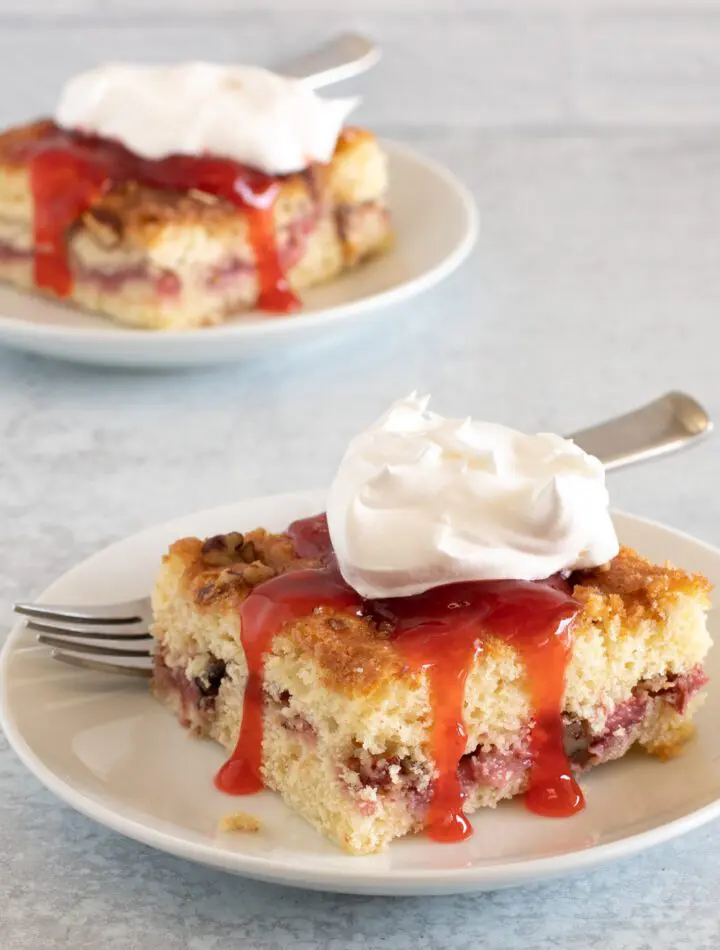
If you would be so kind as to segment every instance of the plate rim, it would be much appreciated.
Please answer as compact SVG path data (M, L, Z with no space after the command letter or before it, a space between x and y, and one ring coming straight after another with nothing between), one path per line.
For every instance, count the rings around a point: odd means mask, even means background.
M420 167L436 176L455 193L464 216L462 239L436 265L407 281L356 300L311 311L296 320L278 320L268 319L246 324L239 321L210 327L154 332L143 329L122 326L107 318L107 327L79 327L33 323L0 313L0 345L11 345L41 339L63 342L76 342L78 346L105 343L117 337L126 345L144 344L141 349L156 351L173 344L190 348L200 339L222 341L241 339L252 340L291 336L305 330L310 331L362 313L374 311L420 294L449 276L466 260L476 243L480 228L480 214L473 193L451 169L407 145L392 140L380 139L390 158L395 155ZM9 289L27 295L11 285L2 285ZM52 305L63 306L63 302L51 300Z
M7 689L0 691L0 725L12 750L24 765L49 791L76 811L104 826L142 844L190 861L260 881L325 892L396 896L436 895L497 890L582 871L636 854L698 828L720 815L720 795L713 801L656 827L612 841L559 855L442 870L423 868L394 871L360 867L361 858L347 855L348 865L340 877L338 869L284 867L271 857L224 850L201 842L190 841L141 821L118 814L110 804L104 804L79 791L49 768L28 745L14 720ZM96 551L56 578L37 598L38 603L51 596L53 589L90 562L114 547L132 540L142 543L143 537L187 519L208 519L237 505L251 506L281 499L311 505L322 499L325 490L307 490L254 497L181 515L121 538ZM720 561L720 548L654 520L613 509L613 517L625 522L667 532L699 548ZM20 644L25 629L23 620L17 620L0 651L0 686L6 681L11 657Z

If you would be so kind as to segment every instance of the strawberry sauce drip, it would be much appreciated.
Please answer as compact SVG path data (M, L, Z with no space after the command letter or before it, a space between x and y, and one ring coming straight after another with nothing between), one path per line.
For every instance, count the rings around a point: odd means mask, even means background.
M230 201L247 214L249 239L254 252L260 288L257 307L267 311L287 313L298 309L299 301L290 289L280 262L274 234L273 208L280 186L280 179L227 159L210 156L173 155L159 160L144 159L113 141L60 128L48 122L42 136L18 145L12 157L29 163L34 207L34 278L37 285L65 298L72 290L72 275L67 253L67 234L70 227L106 192L113 187L131 182L161 190L184 192L196 190Z
M264 697L263 693L264 663L274 637L287 623L310 615L316 606L323 605L339 610L352 612L360 606L361 598L345 584L335 568L317 570L298 570L276 577L258 586L246 599L240 607L240 619L243 645L249 669L248 681L245 692L241 730L235 751L216 776L216 787L232 794L249 794L259 791L263 786L261 774Z
M565 671L571 648L570 626L580 607L566 592L559 589L554 585L520 581L464 582L437 588L415 596L369 602L365 612L373 619L390 623L399 650L413 669L428 673L433 714L432 752L437 772L428 820L430 836L443 841L459 840L471 832L462 812L463 796L456 769L467 748L463 711L466 680L474 662L484 648L484 637L490 635L511 645L522 657L526 666L534 720L530 742L533 763L525 803L532 811L549 816L568 816L583 806L582 793L574 780L564 748L561 714L565 683Z
M542 816L568 816L583 808L584 802L565 753L561 718L566 668L572 646L571 627L580 607L570 596L568 585L558 577L539 583L519 581L465 582L441 587L410 597L365 601L344 582L335 562L324 514L292 524L288 531L298 556L319 558L323 566L316 569L293 571L262 584L251 593L240 608L242 638L250 670L241 731L235 751L215 780L221 790L240 795L262 789L261 776L264 660L274 637L287 622L306 616L319 606L364 616L391 629L391 638L411 669L428 677L433 718L431 749L436 771L427 822L429 834L437 841L460 841L473 832L463 813L463 794L457 766L467 749L463 710L466 680L489 635L510 645L524 658L534 712L530 743L532 762L525 801L528 808Z

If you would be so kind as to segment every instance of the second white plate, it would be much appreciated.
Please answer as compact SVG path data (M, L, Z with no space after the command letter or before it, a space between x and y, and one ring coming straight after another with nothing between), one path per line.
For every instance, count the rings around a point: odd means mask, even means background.
M123 834L169 853L253 878L321 890L371 894L437 894L486 890L527 883L621 858L695 828L720 813L720 662L717 649L711 653L707 670L714 681L698 719L698 735L680 758L664 764L638 753L598 769L582 779L588 807L581 814L565 820L541 819L514 801L473 815L474 837L458 845L440 845L422 836L398 841L383 854L359 858L347 856L317 834L270 792L238 801L215 790L212 779L225 755L211 742L192 741L166 710L149 697L145 684L117 676L76 670L57 663L21 624L11 635L0 659L1 721L10 743L27 767L51 790L77 810ZM174 539L191 534L206 535L263 525L276 529L322 508L323 495L305 493L264 498L192 515L139 533L98 553L55 582L42 597L47 601L101 603L144 595L150 590L161 554ZM720 585L720 551L659 525L618 513L615 520L622 540L656 561L668 560L706 575ZM264 825L258 835L218 833L219 818L241 806L259 817Z
M124 328L103 317L85 313L74 308L0 285L0 345L73 361L103 365L175 367L229 362L265 356L281 348L311 343L352 324L382 308L407 300L444 279L462 263L475 243L479 220L471 194L450 172L404 146L385 141L389 162L390 189L388 198L396 238L393 248L385 255L321 287L302 293L303 311L288 317L274 317L256 313L236 317L220 326L189 331L151 332Z

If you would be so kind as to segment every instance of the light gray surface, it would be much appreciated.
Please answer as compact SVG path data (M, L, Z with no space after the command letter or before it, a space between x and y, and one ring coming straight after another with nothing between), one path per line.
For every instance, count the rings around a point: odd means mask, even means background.
M414 127L436 123L463 127L668 126L680 128L720 124L720 0L342 0L101 0L0 0L0 63L3 77L0 122L16 122L53 108L59 83L76 71L109 58L170 61L185 57L272 64L311 46L336 30L360 29L381 43L385 56L379 68L361 82L366 96L365 117L374 124L402 122Z
M483 234L477 250L461 273L419 302L389 313L375 330L356 332L336 345L277 363L191 374L133 374L76 368L0 351L0 602L6 611L13 599L33 596L70 565L118 537L177 514L259 493L315 486L327 481L347 439L395 399L415 387L433 392L438 410L493 418L530 429L573 430L676 387L689 389L720 420L718 297L720 290L720 134L529 135L466 130L405 131L403 137L453 168L471 186L483 210ZM0 942L4 950L96 950L336 948L543 950L573 946L611 950L716 950L720 943L720 824L621 864L546 886L473 898L392 900L301 894L242 881L165 857L95 826L51 798L3 746L0 762ZM712 542L720 540L720 437L685 455L611 477L615 505L678 526Z

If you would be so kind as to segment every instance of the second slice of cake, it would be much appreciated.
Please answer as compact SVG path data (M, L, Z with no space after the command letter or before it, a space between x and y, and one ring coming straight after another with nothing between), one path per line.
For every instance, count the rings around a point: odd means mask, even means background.
M341 127L342 103L325 102L290 80L258 70L230 70L204 63L171 68L109 67L77 77L67 86L58 114L75 126L44 119L0 134L0 279L106 314L127 325L152 329L184 329L218 323L229 315L256 308L277 314L299 308L298 291L331 279L387 247L390 231L387 207L387 163L383 151L370 131Z

